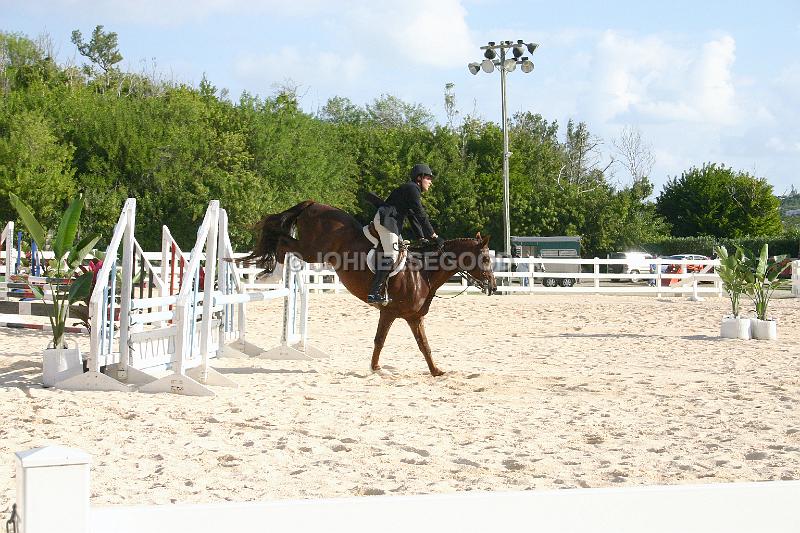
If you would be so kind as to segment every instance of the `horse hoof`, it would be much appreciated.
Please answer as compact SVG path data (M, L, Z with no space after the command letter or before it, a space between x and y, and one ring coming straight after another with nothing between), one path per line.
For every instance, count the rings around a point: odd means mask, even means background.
M437 368L435 368L431 370L431 375L435 377L437 377L443 375L445 372Z
M378 367L377 369L373 369L373 375L375 375L379 376L383 378L388 378L393 376L393 375L392 371Z

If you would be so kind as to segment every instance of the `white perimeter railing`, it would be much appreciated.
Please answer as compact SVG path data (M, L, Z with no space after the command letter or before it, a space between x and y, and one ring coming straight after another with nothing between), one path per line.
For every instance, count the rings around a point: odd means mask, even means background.
M10 520L9 531L20 533L170 533L186 531L193 533L287 531L359 532L404 533L419 531L464 532L524 531L622 533L710 532L741 533L761 532L778 533L800 531L797 503L800 499L800 481L782 481L560 490L495 492L465 492L445 494L408 496L370 496L309 500L288 500L202 504L90 507L90 456L81 450L52 446L16 453L17 498L14 517Z
M695 292L711 295L723 295L721 280L713 269L719 264L718 260L669 260L660 258L652 260L657 272L637 274L608 273L609 266L627 264L625 259L523 258L519 259L494 257L494 273L500 293L571 293L652 294L658 296L666 294L687 294ZM346 292L333 269L319 264L309 264L303 273L310 292ZM466 287L468 292L480 293L479 288L469 285L461 276L455 276L438 290L439 293L462 292ZM678 265L681 273L670 273L664 272L669 265ZM555 280L556 286L543 286L544 280ZM242 269L249 274L254 276L258 269ZM698 272L687 272L687 265L697 268ZM560 286L564 279L569 286ZM253 282L247 288L258 286Z
M541 258L503 258L495 257L493 266L499 293L592 293L653 295L659 297L663 295L686 295L695 293L721 297L724 293L721 280L714 270L719 264L719 260L669 260L665 258L656 258L650 261L656 272L635 274L607 272L611 266L623 266L628 263L625 259ZM304 281L310 292L324 292L343 293L347 291L334 270L323 264L306 264L302 273ZM277 265L275 273L267 278L258 279L261 269L253 267L240 267L238 271L242 278L244 291L279 289L282 277L281 265ZM457 293L465 290L469 293L480 293L479 289L468 284L461 276L455 276L439 289L438 293ZM791 291L793 296L800 297L800 259L792 262ZM672 273L665 272L670 265L677 265L680 272ZM560 280L571 280L575 284L566 287L559 284ZM542 283L548 280L555 280L556 286L546 286ZM243 253L234 255L239 258L248 255ZM686 272L690 264L693 271Z
M650 261L653 272L631 274L610 272L612 266L624 266L629 262L624 259L578 258L494 258L494 272L498 285L498 292L513 293L547 293L552 292L573 293L627 293L663 295L672 294L703 293L717 295L723 295L721 280L715 271L719 260L671 260L663 258L656 258ZM666 271L671 265L677 267L675 273Z
M791 289L792 295L796 297L800 297L800 260L796 260L792 262L791 273L792 271L791 284Z

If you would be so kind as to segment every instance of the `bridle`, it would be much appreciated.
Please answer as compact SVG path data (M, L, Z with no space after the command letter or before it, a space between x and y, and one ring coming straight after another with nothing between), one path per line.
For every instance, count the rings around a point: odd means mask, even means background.
M488 295L491 295L491 287L489 281L484 279L480 279L474 276L469 272L465 270L461 270L457 273L462 275L467 282L467 287L471 286L475 286Z
M485 279L481 279L476 277L468 271L463 269L456 271L456 274L461 275L462 277L467 283L466 287L460 292L453 296L446 297L434 295L436 298L449 299L457 297L463 294L472 286L478 287L482 292L488 295L492 295L493 292L489 280Z

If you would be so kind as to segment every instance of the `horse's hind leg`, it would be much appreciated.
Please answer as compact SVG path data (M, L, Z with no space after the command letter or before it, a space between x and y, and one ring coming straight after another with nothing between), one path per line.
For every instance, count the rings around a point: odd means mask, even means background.
M384 311L380 313L379 321L374 341L374 346L371 364L372 371L377 371L381 369L378 363L380 354L385 342L389 330L395 318L395 317Z
M407 321L417 342L418 346L425 358L430 371L431 375L436 376L441 376L444 372L435 365L432 359L431 350L427 340L422 317L415 319L407 319Z

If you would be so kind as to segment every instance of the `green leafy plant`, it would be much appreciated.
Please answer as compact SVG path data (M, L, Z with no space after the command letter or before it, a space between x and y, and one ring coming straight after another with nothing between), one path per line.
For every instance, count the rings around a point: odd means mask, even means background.
M51 304L50 321L52 328L53 348L66 348L64 335L71 305L77 301L87 297L92 281L92 272L82 272L79 267L100 238L97 236L88 236L75 243L78 231L78 225L84 202L80 194L70 205L64 213L51 243L54 258L48 262L45 274L45 284L49 289L53 301L48 301L40 287L28 281L28 285L33 294L44 302ZM49 232L39 223L28 206L14 194L10 192L10 201L32 238L36 243L40 250L46 250Z
M768 255L768 245L764 243L758 258L744 258L744 274L746 282L746 292L753 302L755 306L756 315L759 320L767 320L767 308L774 291L785 284L785 280L779 279L779 275L785 268L788 262L787 256L777 256L771 264Z
M715 250L719 258L720 264L717 269L717 273L722 281L723 288L729 295L733 317L738 318L740 314L740 301L741 295L747 292L748 284L746 273L745 255L742 249L737 246L736 250L733 254L729 254L725 246L718 246Z

